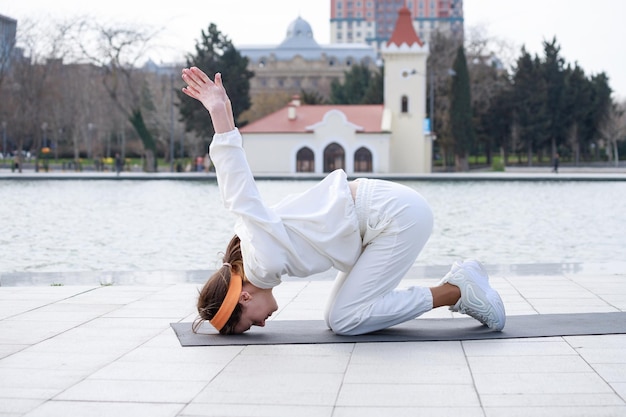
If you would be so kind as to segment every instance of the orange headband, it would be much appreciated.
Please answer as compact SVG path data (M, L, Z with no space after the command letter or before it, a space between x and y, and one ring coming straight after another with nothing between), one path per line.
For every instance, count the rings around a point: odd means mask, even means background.
M223 302L214 317L210 320L210 324L219 331L222 329L229 319L238 303L239 298L242 290L242 279L240 275L231 273L231 277L226 295Z

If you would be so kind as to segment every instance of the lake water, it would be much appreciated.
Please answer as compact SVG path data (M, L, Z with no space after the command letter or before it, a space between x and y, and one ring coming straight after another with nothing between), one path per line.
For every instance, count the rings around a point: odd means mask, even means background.
M0 273L21 272L112 271L179 271L212 269L220 263L220 254L231 236L234 218L222 207L215 181L125 181L52 180L48 181L0 181ZM448 265L457 259L475 257L488 264L593 263L624 261L626 252L626 182L564 181L535 182L519 181L494 182L478 181L405 181L406 185L416 189L430 202L435 215L435 226L432 236L415 265ZM301 191L313 185L311 181L265 181L257 181L263 197L271 204L287 194Z

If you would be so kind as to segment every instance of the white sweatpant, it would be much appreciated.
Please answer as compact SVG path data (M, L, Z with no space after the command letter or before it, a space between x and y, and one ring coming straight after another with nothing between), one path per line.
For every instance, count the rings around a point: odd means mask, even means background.
M432 292L427 288L418 286L400 290L397 288L429 238L433 225L433 216L429 205L419 193L403 185L382 180L360 179L355 203L363 239L363 251L350 271L338 273L326 309L325 318L327 326L337 334L356 335L376 331L413 319L433 308Z

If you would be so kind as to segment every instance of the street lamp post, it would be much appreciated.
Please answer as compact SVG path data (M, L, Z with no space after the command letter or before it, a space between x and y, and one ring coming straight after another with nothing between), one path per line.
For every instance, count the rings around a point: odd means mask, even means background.
M170 172L174 172L174 89L173 85L174 81L174 75L170 73Z
M6 158L7 156L7 141L6 132L7 122L5 121L2 122L3 134L3 157Z
M46 148L47 146L47 129L48 125L47 122L43 122L41 126L41 128L43 133L42 148Z
M88 128L87 147L87 158L90 159L91 159L91 147L92 137L92 133L94 126L94 124L92 123L88 123Z
M429 78L430 90L429 99L430 104L429 106L430 128L431 136L435 131L434 119L435 120L434 96L434 74L431 68L429 72Z

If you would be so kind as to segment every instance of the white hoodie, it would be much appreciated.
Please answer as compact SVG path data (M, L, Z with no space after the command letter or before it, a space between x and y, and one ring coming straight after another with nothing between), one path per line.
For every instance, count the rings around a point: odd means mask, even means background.
M288 196L275 206L266 206L261 198L245 156L239 131L235 129L229 132L215 135L210 147L210 156L216 168L217 180L222 200L226 208L237 216L235 232L240 238L246 276L251 283L260 288L271 288L281 283L281 275L304 277L327 270L332 267L343 272L349 270L361 254L362 242L355 206L345 172L338 169L305 192Z

